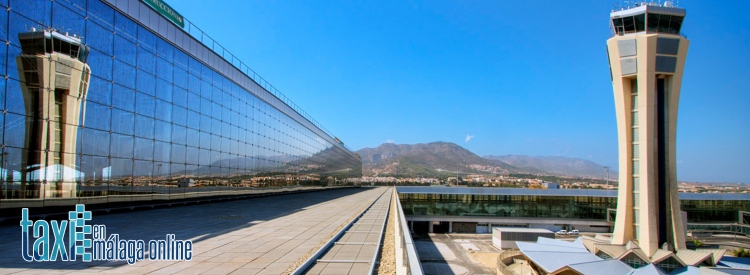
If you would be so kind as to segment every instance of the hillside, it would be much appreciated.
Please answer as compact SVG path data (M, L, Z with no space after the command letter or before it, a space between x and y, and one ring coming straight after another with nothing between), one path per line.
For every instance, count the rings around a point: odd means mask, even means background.
M431 143L414 145L386 143L374 148L366 148L356 151L362 157L363 167L363 175L368 176L429 177L436 177L443 178L451 176L455 176L456 172L463 175L468 174L504 174L518 169L501 161L483 158L460 146L453 143L443 142L433 142Z
M490 159L498 160L522 169L534 169L553 174L563 175L582 176L595 177L600 178L606 175L605 169L602 165L586 160L582 159L557 156L533 156L515 155L495 156L489 155L483 157ZM610 168L610 175L617 175L616 170Z

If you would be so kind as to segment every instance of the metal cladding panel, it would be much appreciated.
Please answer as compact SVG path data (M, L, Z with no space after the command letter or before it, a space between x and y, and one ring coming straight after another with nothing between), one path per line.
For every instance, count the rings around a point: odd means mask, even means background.
M198 51L199 45L198 47L198 42L192 39L187 39L188 42L189 40L189 53L194 56L197 57L199 53Z
M159 27L158 32L162 36L169 38L168 37L170 36L167 36L167 24L172 24L168 21L164 20L160 20L155 23L157 23Z
M636 45L636 40L634 39L630 39L626 40L617 40L620 57L625 57L634 56L637 54Z
M654 6L648 5L647 8L649 13L655 13L673 15L681 16L685 16L686 14L686 10L681 8L672 7L668 7Z
M113 5L122 10L127 11L128 9L128 5L129 1L123 0L104 0L107 2L112 5Z
M167 36L168 40L177 42L176 41L176 32L175 28L176 28L174 24L167 24Z
M669 38L663 38L661 37L657 39L657 43L656 52L658 54L662 54L677 55L679 47L679 43L680 41L679 39Z
M623 75L627 75L636 74L637 72L637 61L636 57L632 57L628 58L625 58L621 59L620 66L621 64L621 74Z
M136 19L140 19L138 15L139 15L139 13L141 6L139 2L127 1L126 0L128 7L127 14ZM119 0L121 1L123 0Z
M138 10L136 14L137 16L138 22L139 20L142 24L146 24L148 27L152 27L150 26L149 17L149 13L148 13L150 9L148 6L144 5L136 5L138 6Z
M146 8L148 8L149 18L149 26L150 28L163 36L165 36L164 34L159 31L159 22L162 21L167 21L165 20L159 20L163 18L162 17L161 15L156 13L154 10L149 7Z
M184 32L176 31L174 27L173 26L170 30L174 33L172 33L175 43L179 45L183 45Z
M656 62L655 71L657 72L661 72L674 73L676 68L676 66L677 58L672 56L658 56L657 54L656 58Z
M163 35L169 39L168 32L168 25L172 25L172 23L170 21L166 20L160 20L156 22L158 25L158 32Z
M208 63L207 56L208 49L196 43L197 45L197 51L198 55L197 56L200 60L205 62Z

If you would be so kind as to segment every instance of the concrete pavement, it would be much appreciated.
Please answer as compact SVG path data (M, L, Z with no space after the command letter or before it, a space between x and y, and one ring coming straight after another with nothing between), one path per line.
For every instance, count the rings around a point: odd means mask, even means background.
M61 273L100 272L112 273L163 274L169 273L192 274L204 273L213 274L280 274L328 237L338 228L361 211L381 194L385 189L350 188L344 189L216 203L105 215L95 215L88 224L103 224L107 226L107 234L119 233L121 239L159 240L165 238L165 234L175 234L177 239L194 241L194 258L190 261L151 261L147 259L131 265L121 262L93 262L85 263L80 260L72 262L25 262L21 255L20 226L0 226L0 273L6 274L17 273L28 274L57 272Z

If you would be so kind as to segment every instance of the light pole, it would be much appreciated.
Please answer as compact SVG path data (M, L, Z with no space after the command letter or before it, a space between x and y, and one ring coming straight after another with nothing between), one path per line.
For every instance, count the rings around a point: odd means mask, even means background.
M157 169L158 167L156 178L157 176L157 182L161 174L161 171L162 163L158 163L160 164L157 164Z
M606 177L606 188L607 190L609 189L608 185L609 187L609 172L610 166L604 166L604 168L606 171L607 176Z
M3 198L7 200L7 195L8 187L7 180L8 175L7 168L7 164L8 152L3 152L2 155L2 159L3 163L2 168L2 182L3 186L2 187L4 190L4 194Z

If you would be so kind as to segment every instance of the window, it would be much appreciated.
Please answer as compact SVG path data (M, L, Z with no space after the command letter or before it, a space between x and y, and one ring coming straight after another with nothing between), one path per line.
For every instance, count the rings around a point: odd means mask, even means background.
M633 159L639 159L639 144L632 144L632 155Z
M639 227L638 225L634 225L634 238L637 239L639 238Z
M613 258L612 257L605 253L601 251L596 254L596 256L597 256L605 260L609 259Z
M52 123L53 129L52 151L53 157L52 164L61 164L61 158L63 147L62 148L63 137L63 131L62 127L63 119L63 97L66 96L63 90L55 89L54 97L54 106Z
M679 34L681 28L682 20L683 22L683 17L679 16L672 16L670 23L669 32L672 33Z
M617 34L622 34L623 28L624 30L623 23L623 19L621 18L616 18L611 22L613 22L613 26ZM657 25L658 27L658 24Z
M635 23L633 17L624 17L623 20L625 33L630 33L635 31Z
M647 262L639 257L633 253L632 253L622 258L623 263L624 262L633 268L639 268L648 264ZM638 230L635 230L635 231L637 235Z
M633 170L632 174L636 175L639 174L639 161L637 160L633 160L632 163L632 170Z
M683 267L674 257L670 257L656 264L656 266L664 270L665 272L670 273L675 270Z
M641 32L646 30L646 14L640 14L633 16L628 16L621 18L616 18L612 20L612 26L614 31L617 35L621 35L627 33Z
M631 112L632 116L632 126L638 126L639 122L638 124L638 113L637 111L633 111Z
M658 30L660 15L658 14L650 13L648 14L647 31L650 32L657 32Z
M636 15L632 18L634 19L636 32L641 32L645 30L645 14L638 14L640 15Z

